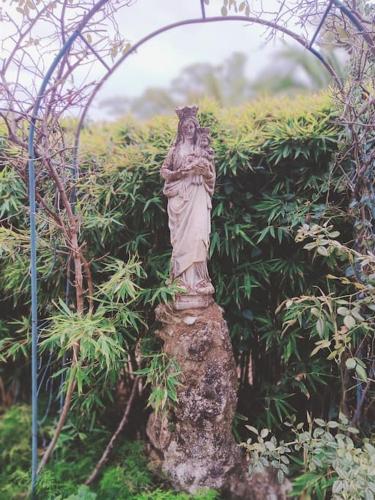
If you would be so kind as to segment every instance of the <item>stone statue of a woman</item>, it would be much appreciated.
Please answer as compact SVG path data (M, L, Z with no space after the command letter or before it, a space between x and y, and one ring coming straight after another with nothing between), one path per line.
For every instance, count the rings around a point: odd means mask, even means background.
M209 129L200 127L196 115L198 110L197 106L187 106L176 110L179 120L177 136L161 168L161 176L165 179L164 192L168 199L168 206L169 226L172 246L171 279L176 280L181 287L185 289L185 293L178 296L175 302L176 309L184 309L196 307L207 307L212 301L212 295L214 291L208 272L207 266L211 220L211 198L214 190L215 180L215 169L212 150L210 144Z

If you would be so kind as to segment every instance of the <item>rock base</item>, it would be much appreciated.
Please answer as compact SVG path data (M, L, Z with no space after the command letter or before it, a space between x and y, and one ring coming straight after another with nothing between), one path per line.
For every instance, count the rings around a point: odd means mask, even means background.
M162 328L157 333L164 342L164 352L177 361L181 370L181 385L178 391L178 404L166 415L161 416L151 415L147 427L147 431L153 450L153 460L160 472L167 477L175 489L193 493L207 487L221 491L229 499L282 499L287 497L271 475L253 477L250 482L247 472L246 462L241 450L235 442L231 430L237 402L237 381L236 368L226 323L220 307L214 303L205 309L173 310L170 306L160 305L156 310L157 319L162 323Z

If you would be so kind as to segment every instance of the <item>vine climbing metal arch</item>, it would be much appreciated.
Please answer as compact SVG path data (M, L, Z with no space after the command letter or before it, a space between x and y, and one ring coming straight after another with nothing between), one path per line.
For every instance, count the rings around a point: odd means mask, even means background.
M374 55L375 48L360 19L345 5L339 0L329 0L316 30L310 41L306 40L298 34L275 22L257 17L239 15L219 16L207 16L204 0L197 1L197 6L200 10L200 16L183 20L163 26L140 39L110 68L95 51L88 41L83 38L82 32L87 24L110 0L99 0L82 18L77 27L63 45L50 66L42 82L33 107L28 138L28 159L31 256L31 313L32 335L32 474L32 491L35 490L38 464L37 453L38 411L38 375L37 371L38 349L38 306L37 283L37 267L36 263L37 255L36 204L35 139L36 126L40 111L50 80L62 59L68 57L70 49L77 39L81 38L92 52L106 68L107 72L97 84L88 99L81 113L75 135L73 162L73 170L76 180L79 174L78 157L80 135L89 107L97 94L105 83L127 58L148 41L163 33L182 26L198 24L204 24L224 22L240 22L250 24L259 24L284 34L293 39L316 57L331 75L337 86L341 86L340 80L332 67L326 60L323 55L314 48L314 44L321 29L332 8L336 7L347 17L367 43Z

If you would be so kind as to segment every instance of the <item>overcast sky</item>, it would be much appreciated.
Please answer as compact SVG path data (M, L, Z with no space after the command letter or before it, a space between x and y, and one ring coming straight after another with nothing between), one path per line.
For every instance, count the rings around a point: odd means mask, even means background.
M220 63L236 50L248 54L247 72L250 78L272 63L272 57L275 51L275 43L264 46L263 27L246 25L238 22L225 22L223 23L184 26L162 34L143 45L135 55L129 57L105 85L98 95L91 112L91 117L96 117L101 115L98 105L104 99L119 95L133 96L141 94L147 86L167 86L183 67L198 62ZM198 17L200 13L200 0L138 0L135 4L119 12L118 17L121 31L132 43L159 27L182 19ZM217 15L222 0L212 0L207 10L208 14ZM274 0L266 0L271 4L275 4Z
M93 104L90 113L91 118L107 118L100 108L100 102L113 96L138 96L149 86L167 86L178 75L182 68L193 63L204 62L219 64L237 50L243 52L248 56L247 73L252 79L268 66L273 66L276 49L280 47L280 43L274 41L265 45L264 28L260 26L228 21L219 23L183 26L161 34L148 42L126 60L104 85ZM160 27L183 19L200 17L201 13L200 0L137 0L129 7L124 7L116 15L121 33L132 44L136 43L139 39ZM207 15L220 15L221 0L210 0L210 4L207 8ZM90 79L99 79L103 74L103 69L99 61L90 69ZM43 71L45 72L58 48L51 46L50 57L45 58ZM276 0L263 0L263 5L267 5L267 10L271 10L280 3ZM83 80L87 75L87 67L82 67L77 72ZM16 4L8 0L4 1L15 14ZM37 29L40 34L49 28L38 25ZM26 85L28 77L26 73L25 78ZM296 42L288 40L291 45ZM256 4L259 0L251 0Z

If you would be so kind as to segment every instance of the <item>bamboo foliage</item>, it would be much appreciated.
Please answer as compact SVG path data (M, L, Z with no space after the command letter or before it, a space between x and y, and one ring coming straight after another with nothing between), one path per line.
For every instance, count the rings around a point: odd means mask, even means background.
M225 308L241 374L241 398L240 411L250 418L278 426L286 414L311 405L318 411L330 411L326 383L339 384L337 368L323 356L310 358L310 353L316 344L300 331L289 335L282 333L281 318L274 313L281 302L296 295L312 293L315 286L325 287L328 265L320 259L312 260L294 239L300 226L309 221L321 223L333 217L344 239L351 233L351 221L346 211L345 176L341 169L334 169L333 157L342 132L335 124L336 111L328 95L321 95L282 103L270 100L235 110L221 111L211 102L202 103L200 119L203 125L212 127L218 179L214 199L211 244L211 270L216 289L216 301ZM104 358L111 338L118 338L118 356L123 349L131 358L138 335L146 335L153 322L153 308L158 301L166 301L174 295L173 287L165 285L169 270L170 248L165 205L159 173L160 166L173 138L174 118L162 117L143 125L127 120L84 131L76 209L82 230L80 241L91 269L93 285L91 309L81 315L82 328L69 326L69 307L64 298L64 273L60 270L69 268L69 255L55 227L41 220L41 255L39 265L42 313L48 322L41 345L50 346L56 341L64 345L64 331L91 332L88 337L96 339L91 356L102 349ZM22 285L27 273L27 263L20 264L9 249L12 239L5 236L2 241L2 295L7 304L3 314L4 320L24 314L23 307L11 305L23 287L24 303L28 300L28 289ZM15 217L12 210L24 202L24 192L15 190L10 201L2 198L0 209L8 213L4 230L22 236L27 231L23 213ZM92 328L97 320L100 334L97 338ZM61 304L57 309L51 304L52 299ZM112 373L119 362L111 361ZM86 350L80 354L84 360Z
M241 419L248 419L252 424L283 432L286 420L305 420L307 411L316 417L335 418L342 412L363 429L371 430L373 389L372 354L368 350L374 332L371 286L373 259L352 247L352 235L356 220L350 209L351 197L347 182L350 162L335 161L341 155L344 131L337 123L337 106L328 94L294 100L256 102L240 109L221 110L209 102L201 103L200 122L211 127L216 158L217 186L213 200L210 270L216 290L216 300L225 309L238 367L240 386L236 436L247 435ZM159 411L175 403L176 386L180 383L174 360L162 358L154 333L154 310L156 303L171 300L178 289L167 282L171 249L159 168L173 140L175 118L159 117L143 125L128 119L84 129L76 207L81 230L79 243L89 267L91 288L84 291L88 307L78 315L66 293L66 277L71 265L69 248L54 222L40 217L38 222L40 238L39 267L42 327L40 341L43 363L51 359L47 374L52 377L54 397L72 390L70 415L78 422L99 423L113 403L119 378L128 386L135 376L145 376L148 405ZM23 366L29 355L28 322L28 233L23 209L25 193L20 183L9 194L0 183L0 211L4 213L0 236L2 317L0 346L3 385L10 388L16 379L27 387L27 372ZM65 358L76 344L80 345L75 364ZM44 195L53 205L55 192L47 182ZM0 180L8 181L12 174L5 163ZM358 401L358 386L363 397Z

